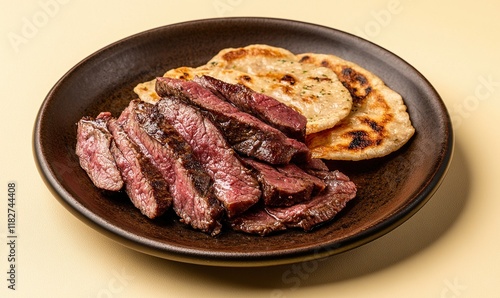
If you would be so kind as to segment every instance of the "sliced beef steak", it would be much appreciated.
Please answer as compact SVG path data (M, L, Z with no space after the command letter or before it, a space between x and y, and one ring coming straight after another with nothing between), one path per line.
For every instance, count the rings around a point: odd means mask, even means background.
M327 184L326 190L314 197L311 201L304 203L295 205L288 208L268 208L267 211L270 215L278 219L288 227L299 227L307 231L312 229L314 226L332 219L339 211L343 209L348 201L355 197L357 189L354 183L345 175L337 171L325 172L325 181Z
M304 172L299 168L291 164L281 167L272 166L249 158L242 158L242 160L248 167L252 169L254 174L260 183L262 191L262 197L263 201L266 206L290 206L300 202L304 202L310 200L313 193L323 189L324 185L323 181Z
M141 151L139 147L130 139L122 128L115 119L108 120L108 127L113 136L114 140L111 150L117 165L125 182L125 189L133 204L145 215L150 218L155 218L161 215L170 207L172 200L167 184L160 172Z
M304 181L304 182L313 185L313 195L320 192L326 188L326 183L321 179L315 176L311 175L307 173L298 166L294 164L286 164L288 165L279 166L275 168L282 174L288 177L293 178Z
M212 77L204 75L200 77L195 77L194 81L198 83L220 97L230 102L242 111L246 112L253 115L264 122L276 128L286 134L287 136L298 140L304 143L306 131L307 118L290 107L267 95L256 92L241 84L230 84Z
M258 183L240 161L220 132L211 121L202 115L200 111L176 98L171 96L166 96L156 104L155 109L159 113L173 126L192 148L195 155L201 163L213 180L213 184L217 198L222 202L229 218L243 212L258 202L261 194Z
M202 110L222 132L229 144L237 151L245 155L273 164L288 164L291 160L298 161L305 161L310 159L310 152L306 145L294 139L289 138L280 131L268 125L251 115L239 110L231 104L223 100L216 96L210 91L195 82L169 78L165 77L157 78L156 85L156 90L159 95L163 97L170 96L175 96L190 104L194 105Z
M265 208L253 208L242 215L230 220L229 224L233 230L257 235L264 236L281 231L283 231L287 229L286 225L283 222L267 213Z
M325 171L329 171L329 169L327 165L325 164L323 160L316 158L312 158L307 162L298 164L301 168L307 171L308 170Z
M356 187L353 182L348 179L348 177L337 171L329 172L322 171L317 173L326 181L326 188L311 200L307 202L295 204L289 207L270 207L256 208L230 221L232 229L244 232L262 235L262 236L289 228L301 228L308 231L320 224L330 220L342 209L343 209L348 201L355 197L356 193Z
M120 190L123 186L123 181L119 169L118 169L113 156L110 150L112 142L112 136L107 127L107 122L111 117L110 112L102 112L94 119L90 117L83 117L77 124L77 135L76 154L79 158L80 165L87 173L89 177L96 187L107 190L114 191Z
M173 208L183 222L195 228L214 235L219 233L222 227L220 220L223 214L222 206L214 196L211 179L194 155L192 149L177 132L159 113L153 113L153 105L133 100L122 113L118 119L129 137L138 144L142 151L154 164L167 182L173 198Z

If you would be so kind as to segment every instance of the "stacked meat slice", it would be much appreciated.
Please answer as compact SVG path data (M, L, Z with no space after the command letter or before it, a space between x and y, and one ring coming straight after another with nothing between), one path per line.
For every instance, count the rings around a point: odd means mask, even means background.
M307 230L334 217L356 193L356 187L346 176L336 171L330 171L321 160L311 159L309 150L304 143L306 119L292 109L270 97L253 91L241 85L229 84L211 77L203 76L191 81L167 78L157 78L156 92L163 98L154 105L136 100L131 101L128 107L115 119L107 112L100 113L96 118L84 117L78 123L76 152L82 167L97 187L112 191L125 190L133 204L145 215L150 218L162 216L171 206L180 220L193 228L214 235L220 233L224 225L235 230L262 235L290 228L298 227Z

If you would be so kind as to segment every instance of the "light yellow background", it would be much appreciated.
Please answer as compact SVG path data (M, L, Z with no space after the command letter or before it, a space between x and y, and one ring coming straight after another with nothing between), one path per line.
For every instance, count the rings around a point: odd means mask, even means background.
M316 297L500 297L500 160L498 153L500 146L499 120L500 116L500 2L495 0L453 1L380 0L374 1L252 1L248 0L158 1L35 0L9 1L2 0L0 14L1 147L0 162L0 252L0 297ZM230 16L256 16L284 18L315 23L353 33L376 43L397 54L422 72L441 95L453 119L456 139L455 154L446 179L433 197L416 215L392 232L362 247L319 261L273 267L244 269L207 267L178 263L149 256L127 249L84 225L59 204L44 184L37 171L32 153L32 131L37 112L48 91L64 73L81 60L100 48L129 35L160 26L195 19ZM10 180L17 183L18 278L16 291L7 290L7 184ZM27 21L35 25L36 30L26 31Z

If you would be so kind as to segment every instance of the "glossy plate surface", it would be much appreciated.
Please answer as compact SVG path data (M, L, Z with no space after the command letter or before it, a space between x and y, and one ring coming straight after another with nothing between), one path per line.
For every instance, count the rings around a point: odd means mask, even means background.
M426 79L410 65L392 53L374 44L341 31L312 24L286 20L263 18L218 18L181 23L158 28L131 36L110 45L89 56L66 73L51 90L42 105L36 120L34 132L34 153L40 173L55 196L65 207L84 222L126 246L145 253L177 261L218 266L257 266L304 261L336 254L366 243L392 230L413 215L431 196L439 185L447 169L452 155L453 137L450 119L442 100ZM181 66L197 66L203 64L223 48L245 46L256 42L285 48L295 53L310 52L333 54L356 63L379 76L392 88L403 96L416 131L415 136L400 150L384 158L359 162L332 162L328 165L347 174L358 186L358 195L333 221L308 233L293 231L266 237L259 237L225 230L217 239L188 228L168 215L159 220L152 221L141 215L124 195L106 193L95 188L79 165L74 151L76 140L76 123L84 115L96 116L100 111L110 111L116 116L134 96L132 89L136 84L162 75L166 70Z

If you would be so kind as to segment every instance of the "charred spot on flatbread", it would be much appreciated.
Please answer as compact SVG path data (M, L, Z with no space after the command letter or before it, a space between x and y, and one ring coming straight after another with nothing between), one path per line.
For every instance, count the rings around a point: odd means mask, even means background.
M224 52L221 56L224 61L228 63L234 62L236 60L241 59L247 57L259 57L282 58L288 58L292 55L293 56L290 52L286 51L276 48L265 46L259 47L253 47L237 48L233 50L229 50Z
M360 130L356 131L351 131L347 133L348 137L352 138L352 139L347 148L350 150L362 150L373 145L373 144L377 142L373 140L369 137L369 134L365 131Z
M372 88L367 78L361 74L349 67L342 67L342 70L337 74L339 78L343 84L349 91L355 100L360 100L364 98L371 92Z
M289 83L291 85L295 85L296 81L295 77L289 74L286 74L281 77L280 81Z
M243 84L247 83L251 83L252 82L252 78L248 75L244 74L245 75L241 75L238 79L239 83Z

